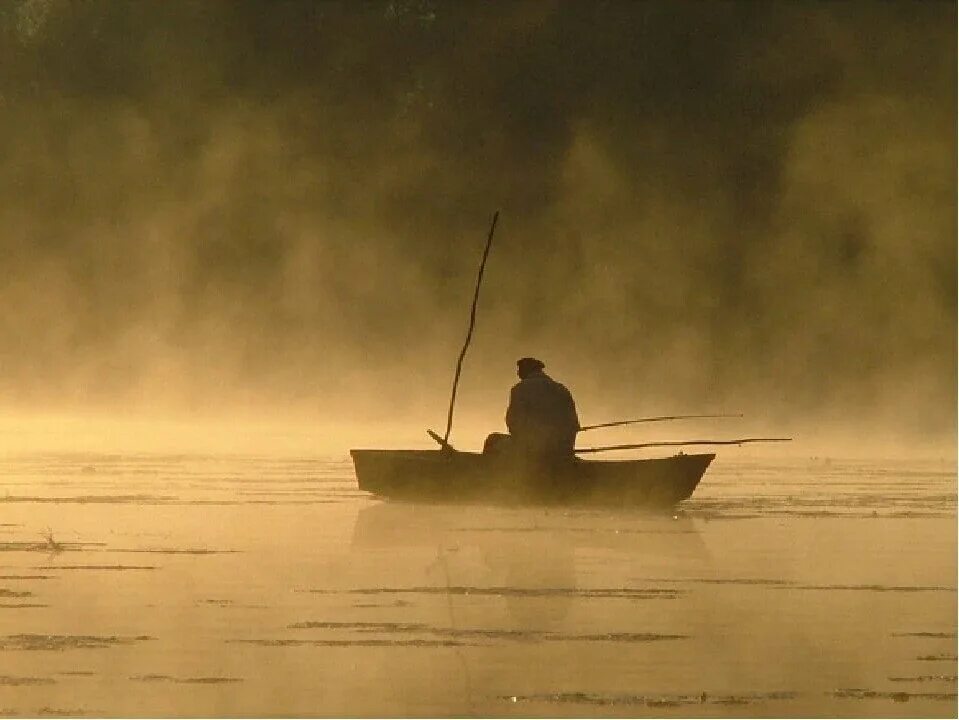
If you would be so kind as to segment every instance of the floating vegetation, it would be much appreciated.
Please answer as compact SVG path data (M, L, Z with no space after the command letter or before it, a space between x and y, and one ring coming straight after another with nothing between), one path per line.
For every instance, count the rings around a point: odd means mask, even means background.
M544 526L529 527L489 527L471 526L451 527L449 531L458 532L503 534L518 533L541 533L556 534L562 536L584 536L594 537L630 535L698 535L696 530L678 530L671 527L662 529L610 528L597 528L554 526Z
M667 640L672 640L689 639L688 635L649 633L641 633L614 632L609 633L581 635L550 634L544 639L551 640L563 640L613 642L653 642Z
M457 628L439 627L418 623L366 622L343 622L322 621L318 622L302 622L288 625L288 629L320 629L353 631L363 633L390 633L423 634L456 639L477 638L520 641L525 642L572 641L607 642L653 642L667 640L687 639L689 636L652 633L640 633L618 632L595 634L571 634L541 631L528 631L497 629Z
M56 682L53 678L31 677L0 676L0 686L12 686L35 685L48 685Z
M582 704L605 706L610 705L643 705L649 707L672 707L707 704L718 705L744 705L756 702L794 699L798 697L798 693L787 691L782 692L752 693L729 695L710 695L705 692L698 695L655 695L605 694L579 692L531 695L523 696L500 696L499 699L515 703L520 702L544 702Z
M921 676L909 677L889 677L888 680L894 682L927 682L932 681L955 682L959 679L956 675L919 675Z
M211 555L237 553L243 552L238 550L197 549L167 549L159 548L157 549L147 548L145 549L110 549L105 551L111 553L142 553L153 554L176 555Z
M902 703L907 702L911 699L954 700L958 697L956 693L918 693L875 691L853 688L851 689L843 689L837 690L831 693L834 697L856 699L888 699Z
M957 592L957 588L953 587L939 586L895 586L873 585L792 585L779 588L785 590L825 590L829 591L840 590L887 592Z
M89 713L91 712L83 709L67 709L43 707L37 711L37 715L43 717L73 717L82 716L90 714L98 715L101 713Z
M938 639L953 639L957 638L957 634L954 632L906 632L904 633L893 633L892 637L912 637Z
M265 500L251 499L235 503L237 504L260 505L306 505L333 504L339 502L343 500L323 499L271 500Z
M60 635L19 634L18 635L0 636L0 651L59 651L75 649L102 649L120 645L128 645L143 641L155 640L149 636L124 637L112 636Z
M45 608L50 606L45 604L23 603L0 603L0 609L13 609L36 608Z
M404 588L360 588L343 591L335 591L319 589L312 589L307 591L316 594L331 594L339 592L363 595L394 594L409 594L516 597L570 597L591 599L606 598L616 598L636 600L657 599L674 599L686 592L674 589L646 588L530 588L506 586L492 587L466 586L421 586Z
M790 580L739 578L634 578L641 581L669 583L695 583L724 585L763 586L781 590L843 590L889 592L957 592L956 587L940 586L892 586L873 584L851 585L822 585L804 584ZM934 637L956 637L956 634L944 635L933 633L904 633L901 635L910 635Z
M56 579L56 576L48 575L0 575L0 580L43 580Z
M113 565L44 565L37 568L44 570L105 570L109 571L130 570L157 570L157 566L114 565Z
M86 545L78 543L61 543L54 541L51 536L47 541L41 542L6 542L0 543L0 552L43 552L48 553L52 552L57 553L65 551L75 551L84 549L93 545L91 544Z
M419 623L360 622L319 622L308 621L288 625L288 629L341 629L367 631L400 632L422 632L432 630L431 626Z
M34 503L72 504L160 504L178 500L172 496L132 495L91 495L69 496L21 496L5 495L0 497L0 502L17 503L15 502Z
M65 549L65 546L55 540L52 529L47 527L45 537L47 549L52 552L61 552Z
M955 655L940 654L936 655L932 655L920 656L915 659L923 661L947 661L956 662L959 658Z
M243 678L227 677L195 677L179 678L166 675L147 674L149 675L131 676L131 680L146 682L170 682L184 684L220 684L242 682Z
M405 640L384 640L372 639L344 640L321 639L311 640L285 639L236 639L226 641L232 643L239 643L273 647L319 646L332 647L348 647L353 646L376 647L451 647L474 646L478 643L464 642L452 639L440 640L417 639Z
M770 586L774 587L795 586L795 582L787 580L761 579L740 578L635 578L641 581L672 583L695 583L729 585L760 586Z
M31 597L33 593L26 591L14 591L4 588L0 588L0 598L16 598Z

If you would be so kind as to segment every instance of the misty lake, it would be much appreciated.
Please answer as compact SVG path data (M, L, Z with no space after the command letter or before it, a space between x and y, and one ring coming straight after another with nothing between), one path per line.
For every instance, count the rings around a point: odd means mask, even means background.
M348 458L133 455L25 455L0 459L0 713L7 715L168 716L374 715L595 716L955 716L957 711L956 462L749 459L721 453L691 499L665 515L621 510L422 506L387 503L358 491Z

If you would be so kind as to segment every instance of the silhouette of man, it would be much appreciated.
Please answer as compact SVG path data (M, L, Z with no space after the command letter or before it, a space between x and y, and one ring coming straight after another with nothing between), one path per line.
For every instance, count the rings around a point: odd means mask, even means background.
M576 434L580 427L574 401L568 389L544 373L544 363L536 358L526 357L517 361L517 371L520 381L511 389L510 400L505 419L511 435L507 436L493 434L488 439L483 451L501 453L508 443L509 451L528 461L543 464L572 459Z

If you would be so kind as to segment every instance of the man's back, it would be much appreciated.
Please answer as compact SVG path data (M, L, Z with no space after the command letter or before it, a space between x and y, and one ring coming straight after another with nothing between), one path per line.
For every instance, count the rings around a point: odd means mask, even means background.
M541 371L537 371L529 374L513 387L510 394L510 402L506 415L506 423L511 435L531 450L547 453L571 454L579 424L574 401L568 389Z

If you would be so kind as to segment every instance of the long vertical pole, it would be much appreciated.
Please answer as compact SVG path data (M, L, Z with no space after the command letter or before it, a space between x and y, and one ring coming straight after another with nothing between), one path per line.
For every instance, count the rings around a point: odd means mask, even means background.
M461 372L463 361L470 343L475 323L477 304L482 280L494 233L498 218L499 211L495 211L493 217L478 273L477 280L471 307L469 324L466 339L457 361L454 377L445 433L443 439L443 445L446 446L450 435L452 425L454 408L458 384Z

